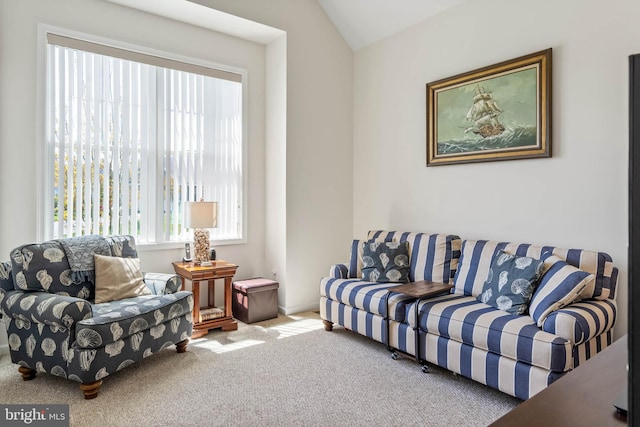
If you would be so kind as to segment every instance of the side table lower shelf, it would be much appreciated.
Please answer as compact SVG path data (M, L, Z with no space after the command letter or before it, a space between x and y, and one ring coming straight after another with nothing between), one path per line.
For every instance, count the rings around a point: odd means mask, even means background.
M444 293L448 293L453 287L453 285L443 283L427 281L418 281L392 287L387 289L386 300L386 306L387 314L385 319L386 323L386 347L391 352L394 359L397 359L397 352L401 350L392 348L390 344L390 325L389 302L389 297L391 293L399 293L417 299L412 303L414 304L415 320L414 332L415 342L415 359L421 366L423 372L428 372L428 367L425 360L420 358L419 341L419 304L422 300L430 298Z

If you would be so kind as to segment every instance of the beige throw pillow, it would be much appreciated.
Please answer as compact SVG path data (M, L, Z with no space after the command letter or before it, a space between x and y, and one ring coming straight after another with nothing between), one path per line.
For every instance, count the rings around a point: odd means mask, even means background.
M111 256L94 255L95 271L95 303L103 303L143 295L149 295L151 292L144 283L140 265L140 260L137 258L123 258Z

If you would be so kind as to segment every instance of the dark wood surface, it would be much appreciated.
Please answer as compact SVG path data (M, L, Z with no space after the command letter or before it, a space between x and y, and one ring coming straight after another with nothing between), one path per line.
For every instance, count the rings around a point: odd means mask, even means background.
M625 335L606 349L564 376L533 397L523 402L516 408L495 422L490 426L516 426L520 427L535 426L554 426L573 427L596 426L600 427L613 426L623 426L627 424L627 418L618 414L613 402L621 392L625 391L625 381L627 374L627 336Z
M628 266L628 300L627 304L628 310L629 354L629 381L630 389L629 400L630 406L629 425L635 425L640 424L640 404L635 405L636 402L640 402L640 334L640 315L635 313L634 308L640 307L640 290L638 286L640 282L640 54L630 55L629 62L629 166L629 215Z
M238 267L237 265L221 260L214 260L211 266L203 266L185 262L172 262L175 272L181 277L182 289L185 290L185 281L188 280L192 282L192 291L194 295L194 301L193 318L194 326L192 338L197 338L207 334L210 329L220 328L224 331L236 330L238 326L232 314L232 280ZM224 304L222 317L201 321L200 294L200 282L205 281L208 285L208 308L214 307L215 283L216 279L224 279Z
M388 292L395 292L404 294L416 298L424 298L437 295L448 291L453 288L453 285L443 283L428 281L417 281L388 288Z

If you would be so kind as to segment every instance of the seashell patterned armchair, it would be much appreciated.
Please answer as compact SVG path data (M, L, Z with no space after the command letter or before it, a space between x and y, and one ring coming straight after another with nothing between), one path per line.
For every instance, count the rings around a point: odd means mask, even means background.
M37 372L43 372L80 382L80 387L87 400L96 397L103 378L175 343L178 354L185 351L192 329L193 296L191 292L179 291L180 281L177 276L168 274L139 273L143 278L142 292L135 296L96 304L95 270L78 273L72 252L77 251L91 261L96 250L84 237L49 241L44 243L23 245L11 251L11 262L0 262L0 314L4 316L11 357L25 381L33 379ZM93 236L94 242L100 239L101 249L110 261L118 261L110 257L131 258L139 263L133 236Z

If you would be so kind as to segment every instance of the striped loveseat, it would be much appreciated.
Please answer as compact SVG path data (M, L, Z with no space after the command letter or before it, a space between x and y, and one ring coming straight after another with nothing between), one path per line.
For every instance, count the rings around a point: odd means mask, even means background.
M463 240L453 235L375 230L369 232L366 241L408 242L410 263L409 278L410 282L422 280L453 283L454 287L450 293L420 301L418 305L418 321L416 325L415 300L401 294L390 293L387 312L387 289L398 284L362 281L362 241L353 241L350 263L332 266L328 277L321 278L320 314L328 331L336 324L383 343L406 353L442 367L521 399L530 398L560 377L611 344L616 314L615 292L618 272L609 255L602 252L480 240ZM493 261L499 251L518 256L557 261L541 277L527 311L522 315L512 314L479 301ZM419 333L419 346L415 348L415 333ZM389 317L389 338L385 325Z

